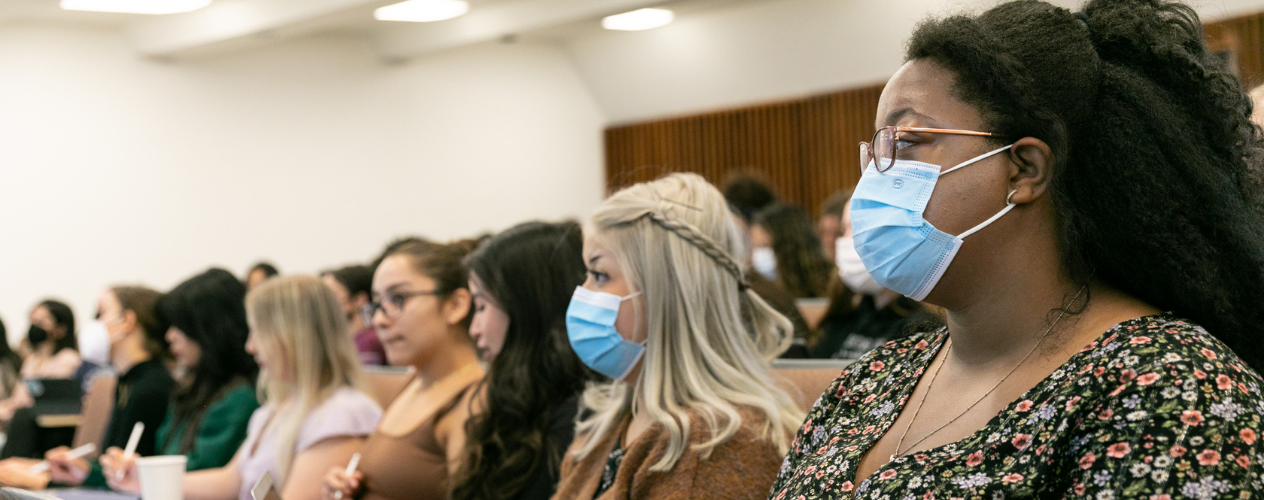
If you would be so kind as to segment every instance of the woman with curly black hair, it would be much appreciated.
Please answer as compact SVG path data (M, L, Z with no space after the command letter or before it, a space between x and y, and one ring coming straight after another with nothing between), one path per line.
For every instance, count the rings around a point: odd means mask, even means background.
M1094 0L1078 14L1043 2L1022 0L1003 4L974 17L959 16L922 23L909 41L906 63L889 82L879 102L875 139L864 145L867 164L851 205L855 247L879 285L946 309L948 327L882 346L845 370L807 417L773 488L772 498L921 498L1034 496L1044 498L1248 498L1261 490L1261 368L1264 364L1264 235L1260 131L1249 122L1252 107L1239 82L1223 70L1204 44L1198 16L1186 5L1153 0Z
M581 229L577 223L529 222L513 227L490 239L467 258L475 310L470 332L490 366L479 391L486 410L476 413L467 423L466 457L454 480L453 500L495 499L544 500L552 496L556 487L562 455L573 439L579 394L597 375L586 368L571 348L565 326L565 315L575 287L584 282Z

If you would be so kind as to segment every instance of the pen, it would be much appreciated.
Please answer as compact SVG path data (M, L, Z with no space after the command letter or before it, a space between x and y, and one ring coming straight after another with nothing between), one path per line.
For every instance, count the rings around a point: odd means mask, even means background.
M94 443L88 443L72 450L67 453L66 458L69 459L76 459L87 455L95 451L96 447ZM48 471L50 466L49 462L45 460L31 466L27 471L30 474L38 474Z

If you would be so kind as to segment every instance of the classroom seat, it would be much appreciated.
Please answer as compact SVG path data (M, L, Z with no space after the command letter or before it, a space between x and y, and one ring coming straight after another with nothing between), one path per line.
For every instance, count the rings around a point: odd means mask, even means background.
M117 378L113 375L103 374L93 377L88 390L83 396L82 408L80 414L50 414L36 416L36 425L42 428L52 429L59 428L75 428L72 447L77 447L92 442L98 449L86 457L92 459L101 452L105 431L112 415Z
M773 374L779 386L788 392L793 399L804 412L810 410L820 396L840 374L844 368L851 364L854 360L816 359L779 359L773 361Z

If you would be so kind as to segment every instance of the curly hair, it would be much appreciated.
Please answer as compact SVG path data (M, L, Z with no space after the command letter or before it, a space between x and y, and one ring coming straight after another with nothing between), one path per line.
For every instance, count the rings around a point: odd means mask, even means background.
M771 237L773 251L776 257L779 282L788 293L796 298L822 297L826 295L828 283L833 271L833 264L825 255L819 238L815 232L810 218L804 210L794 205L776 203L756 213L752 224L762 227Z
M515 499L530 483L541 468L548 468L555 479L560 465L560 458L568 444L549 439L548 427L552 421L573 422L575 415L555 415L558 411L575 410L575 405L563 405L568 399L577 398L587 382L600 377L586 368L570 346L564 319L574 289L584 282L581 229L575 221L561 224L528 221L487 240L466 259L471 275L510 318L502 351L493 359L482 389L487 395L487 409L466 422L467 437L466 458L454 481L452 499Z
M922 23L909 41L906 58L931 60L956 74L954 94L979 110L989 130L1008 138L1033 137L1045 141L1053 151L1051 193L1056 215L1063 273L1081 284L1094 278L1148 303L1201 324L1256 369L1264 369L1264 346L1257 340L1264 331L1264 213L1261 195L1261 131L1249 121L1252 105L1239 81L1225 70L1204 45L1199 17L1186 5L1156 0L1093 0L1079 14L1036 0L1020 0L997 6L976 17L958 16Z

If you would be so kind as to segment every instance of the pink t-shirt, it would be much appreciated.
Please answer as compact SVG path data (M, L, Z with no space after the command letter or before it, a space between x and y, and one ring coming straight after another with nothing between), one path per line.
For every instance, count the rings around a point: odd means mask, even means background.
M363 437L371 434L376 427L381 416L381 409L373 399L364 393L347 386L338 390L308 415L295 441L294 456L325 439L341 437ZM271 433L260 436L275 410L270 406L264 406L254 411L249 423L247 437L239 451L242 479L239 500L252 500L250 491L264 472L270 472L277 481L283 481L282 476L277 469L275 435Z

